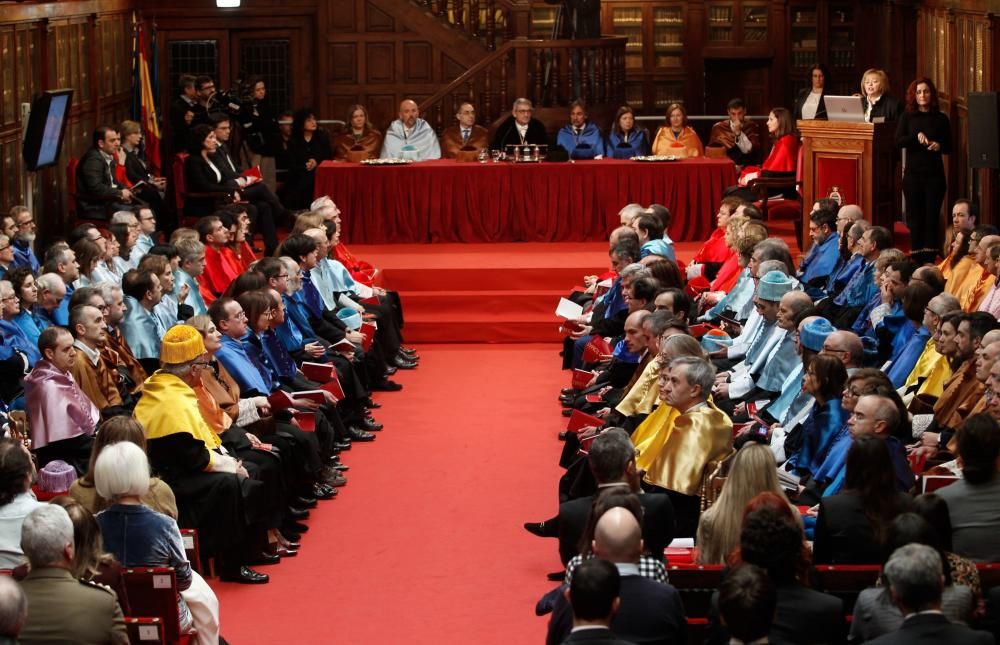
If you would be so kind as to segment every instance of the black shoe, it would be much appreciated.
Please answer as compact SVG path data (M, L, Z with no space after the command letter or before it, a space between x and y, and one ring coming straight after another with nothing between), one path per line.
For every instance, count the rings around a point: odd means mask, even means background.
M370 442L375 440L375 435L370 432L365 431L353 426L348 426L347 430L348 434L353 442Z
M396 357L406 361L415 362L419 362L419 357L414 355L407 354L401 351L396 354Z
M347 479L335 471L329 475L324 477L324 484L327 486L335 489L346 485Z
M220 579L224 581L245 584L265 584L269 582L269 575L257 572L247 566L241 566L238 570L229 572L221 572Z
M384 379L381 383L375 385L373 389L377 391L387 391L385 392L399 391L403 389L402 385L388 379Z
M410 357L414 357L418 356L417 350L403 346L400 346L399 352L404 354Z
M569 433L568 431L563 431L559 432L558 437L560 441L566 441L567 438Z
M370 431L381 431L384 426L373 419L374 418L366 417L359 423L359 428Z
M571 417L573 412L573 408L566 408L561 411L563 417Z
M284 523L283 527L292 531L296 533L303 534L309 531L309 527L303 523L289 520Z
M365 407L372 409L381 409L382 405L374 401L369 397L364 403Z
M546 532L546 524L543 520L542 522L525 522L523 525L524 529L536 536L541 537L551 537Z
M392 359L392 364L397 368L406 370L413 369L417 368L417 363L413 361L407 359L398 355Z
M385 370L385 375L386 377L394 375L398 370L396 367L392 366L387 366Z
M280 533L290 545L291 544L297 545L293 548L297 548L300 544L301 538L301 534L297 533L286 528L278 529Z
M565 571L560 571L547 574L547 579L551 581L563 581L565 577Z
M294 520L301 520L308 519L310 515L309 511L304 509L297 508L289 506L286 514L289 519Z
M349 451L352 445L350 440L337 440L334 445L338 450L343 451Z
M280 563L280 556L275 554L261 553L261 554L251 559L247 564L254 566L261 566L274 565Z
M345 472L351 469L350 468L350 467L344 464L340 463L334 465L331 467L341 472Z
M577 390L574 388L563 388L560 392L561 397L562 396L572 396L576 394Z
M314 497L310 496L306 497L307 496L297 497L292 498L292 503L296 508L307 509L315 508L317 505L317 501Z
M338 491L324 484L315 484L313 491L313 495L320 500L326 500L331 499L337 496Z

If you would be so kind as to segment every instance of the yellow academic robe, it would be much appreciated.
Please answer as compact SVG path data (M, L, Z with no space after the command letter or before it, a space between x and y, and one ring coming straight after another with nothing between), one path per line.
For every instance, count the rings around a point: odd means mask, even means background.
M658 399L658 384L660 361L658 356L648 362L636 382L616 407L617 411L625 416L631 416L639 414L651 414Z
M930 339L903 387L903 391L907 392L924 378L914 395L925 395L937 398L943 393L944 385L952 375L952 371L947 359L936 351L934 340Z
M645 482L686 495L699 495L705 473L711 472L718 464L733 452L733 425L729 417L710 402L706 403L677 416L669 427L662 446L646 471Z
M670 432L674 421L680 413L673 407L660 401L658 406L639 426L632 434L632 441L637 451L636 466L638 470L648 470L651 465L656 458Z
M969 307L963 307L964 311L969 312L977 311L988 293L991 291L996 282L996 277L983 269L979 280L972 292Z
M970 308L970 304L974 298L974 294L985 271L975 260L972 256L965 256L952 268L945 287L945 292L953 295L958 299L963 311L973 311L974 307Z
M704 149L701 140L691 127L684 127L681 131L679 137L675 137L669 126L663 126L658 131L652 145L652 154L662 156L699 157L704 156Z
M180 432L186 432L203 442L211 462L213 451L221 445L221 440L206 423L201 413L197 396L194 390L178 377L159 369L145 381L142 394L135 408L134 416L144 426L147 439L153 440Z

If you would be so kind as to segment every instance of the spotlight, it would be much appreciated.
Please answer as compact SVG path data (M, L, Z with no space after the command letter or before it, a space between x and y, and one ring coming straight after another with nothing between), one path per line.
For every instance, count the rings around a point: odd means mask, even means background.
M216 4L217 8L239 8L241 4L241 0L216 0Z

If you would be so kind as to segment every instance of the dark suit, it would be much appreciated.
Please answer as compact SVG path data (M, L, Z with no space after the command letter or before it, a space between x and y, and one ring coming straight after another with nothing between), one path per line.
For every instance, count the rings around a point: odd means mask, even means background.
M76 191L79 196L91 196L102 199L92 201L88 201L84 198L77 198L79 208L90 215L96 212L107 213L130 208L130 205L121 202L121 198L123 186L119 184L114 176L115 162L108 162L101 151L91 146L81 158L76 169Z
M174 152L181 152L187 150L189 143L190 128L200 123L208 123L208 113L204 106L198 103L190 104L183 98L179 96L171 103L169 112L170 122L170 134ZM189 126L185 120L185 115L189 110L194 116Z
M859 496L849 492L843 492L821 499L815 530L814 549L814 561L819 564L881 564L884 558L883 547L876 541L874 529L871 522L866 515L862 500ZM908 495L897 492L897 506L902 512L912 507L912 498Z
M287 212L277 197L265 183L257 183L240 189L241 196L256 208L256 214L251 216L253 230L260 233L265 243L265 255L272 255L278 244L275 224L276 218L284 218ZM223 176L224 181L230 181L235 182L241 176L242 168L233 158L225 144L220 144L213 157L213 162L219 169Z
M898 631L887 634L868 642L874 645L919 645L923 644L974 645L988 645L996 642L989 632L976 631L960 624L952 623L941 614L917 614L906 618Z
M164 201L159 190L151 183L152 176L145 161L139 155L138 150L129 151L125 149L125 162L124 166L127 178L133 184L143 181L147 183L134 190L152 209L157 218L160 230L172 231L175 226L173 222L164 222L163 217L167 215L167 210L164 206Z
M897 121L902 113L904 108L903 104L890 94L883 93L877 102L872 106L870 114L871 119L879 118L883 118L887 121ZM867 99L864 97L861 98L863 110L867 108Z
M642 645L648 644L673 645L685 642L687 626L682 603L678 592L674 587L635 575L621 576L620 607L611 624L611 630L623 640ZM557 645L565 640L572 628L572 609L564 595L559 594L548 627L546 645Z
M562 645L574 645L578 644L597 645L630 645L629 641L627 641L617 638L613 632L607 628L601 628L599 629L588 629L579 631L572 633L563 641Z
M601 0L545 0L546 4L561 4L563 9L562 32L559 37L566 39L597 39L601 37Z
M509 145L517 145L522 143L515 124L516 122L512 114L497 128L490 148L496 150L504 150ZM547 145L548 137L544 124L533 117L529 123L524 143L542 145Z
M777 604L775 616L768 636L770 644L775 645L811 643L815 644L824 643L836 644L844 642L846 634L843 612L843 601L837 597L816 591L799 584L776 585ZM712 594L711 605L711 634L708 642L718 645L723 645L729 643L729 635L721 624L718 609L718 591Z
M227 181L218 177L201 154L195 154L188 157L185 162L185 188L188 193L211 193L216 192L232 194L239 189L235 181ZM202 198L186 198L184 207L186 215L199 217L211 214L216 210L216 200L212 198ZM217 166L221 174L222 169Z
M650 493L639 496L644 511L643 522L643 538L646 548L655 559L662 560L664 548L673 540L675 528L674 512L670 497L664 494ZM586 529L587 523L594 497L587 496L560 504L558 519L558 532L560 557L564 565L574 556L579 553L579 543Z
M793 117L796 120L803 119L802 112L803 107L812 90L811 88L803 88L798 94L794 104ZM824 120L828 119L825 104L825 92L821 94L814 118L818 120Z

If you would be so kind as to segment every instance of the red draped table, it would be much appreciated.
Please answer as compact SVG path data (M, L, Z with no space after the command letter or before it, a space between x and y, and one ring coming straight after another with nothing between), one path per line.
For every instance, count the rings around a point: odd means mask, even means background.
M610 159L569 163L516 164L510 163L475 163L438 160L395 166L373 166L343 162L322 162L316 174L316 195L330 195L344 214L344 239L352 243L496 242L562 242L603 240L618 223L618 211L627 203L664 203L674 216L668 233L676 241L698 241L707 239L715 225L715 215L723 190L737 182L732 161L699 158L671 162L649 163Z

